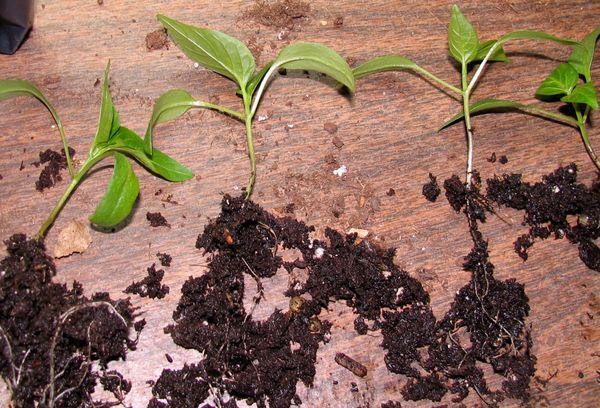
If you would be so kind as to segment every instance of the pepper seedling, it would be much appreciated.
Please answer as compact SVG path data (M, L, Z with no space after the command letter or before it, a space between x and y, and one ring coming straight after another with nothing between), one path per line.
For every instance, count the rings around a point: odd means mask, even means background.
M139 162L143 167L169 181L175 182L184 181L193 177L192 172L181 164L157 149L153 149L152 157L144 151L147 145L142 138L128 128L121 126L118 114L112 102L109 87L109 73L110 63L105 70L100 113L97 130L87 158L76 173L73 169L71 158L67 156L71 177L71 181L46 220L39 229L35 239L42 239L72 194L92 168L99 162L107 157L114 156L113 174L104 195L90 219L92 223L100 227L109 228L119 224L129 215L139 194L139 181L133 170L129 158ZM21 80L2 80L0 84L0 100L22 95L33 96L42 102L51 113L58 126L66 155L68 153L68 145L59 116L48 100L36 86L29 82Z
M459 98L462 102L462 116L456 116L453 123L464 118L468 151L465 181L466 189L470 188L473 170L473 134L471 122L471 96L488 62L507 62L508 59L503 48L504 44L510 41L523 39L552 41L560 44L575 46L576 42L566 39L562 39L540 31L524 30L517 30L506 34L495 40L480 41L475 29L457 6L453 4L448 29L448 47L449 55L460 65L460 75L461 83L460 87L456 87L445 81L409 59L399 55L393 54L377 57L362 64L353 70L356 79L380 72L400 70L411 70L449 91L451 95ZM479 65L470 79L469 73L478 62ZM439 130L450 124L449 120Z
M192 108L202 108L211 109L239 120L245 124L248 157L250 161L250 176L245 190L246 198L251 197L256 179L256 159L254 147L252 123L264 92L269 81L278 70L285 69L306 70L319 72L328 75L343 85L352 93L355 89L354 77L348 63L336 52L324 45L317 43L301 42L290 45L283 49L276 58L265 65L260 71L256 72L256 63L249 49L239 40L219 31L188 25L162 15L156 16L176 44L189 58L206 68L236 83L238 87L237 94L241 96L243 103L243 111L232 109L219 105L197 100L184 90L176 89L168 91L158 98L145 137L145 151L149 156L153 156L152 141L153 128L159 123L178 118Z
M553 101L559 99L567 104L574 117L544 109L536 105L524 104L510 100L496 99L485 99L472 104L469 108L469 113L472 115L497 111L516 111L540 117L565 124L578 129L587 153L594 164L600 171L600 161L591 144L587 128L587 123L591 109L598 109L598 102L597 91L592 81L591 70L597 40L600 35L600 25L575 46L567 62L559 64L542 82L535 93L540 100ZM442 125L445 127L457 122L466 116L461 112Z

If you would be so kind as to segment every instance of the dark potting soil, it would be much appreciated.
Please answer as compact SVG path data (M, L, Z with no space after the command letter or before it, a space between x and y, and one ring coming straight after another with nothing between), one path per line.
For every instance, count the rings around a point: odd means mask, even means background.
M153 212L147 212L146 217L146 219L150 222L150 226L153 227L159 227L163 226L171 228L170 227L170 225L164 216L159 212L151 213Z
M423 185L422 192L423 196L429 201L434 202L436 201L441 192L441 191L437 182L437 178L430 173L429 174L429 179L430 181Z
M67 163L64 148L59 153L50 149L39 153L39 161L32 163L37 167L44 163L45 165L40 174L38 179L35 184L36 186L36 190L41 192L45 189L53 187L58 182L62 181L61 171L67 168ZM69 147L70 156L73 157L75 153L74 149Z
M528 257L528 251L533 245L536 238L543 239L553 236L557 239L566 238L579 247L579 256L586 266L596 271L600 271L600 249L594 241L600 236L600 178L589 187L577 182L577 168L575 164L571 164L543 177L542 181L531 184L523 182L521 174L505 174L487 181L487 196L489 200L508 207L525 211L524 224L529 225L529 232L518 238L515 243L515 250L525 261ZM569 222L570 217L576 218L576 222Z
M0 373L7 384L15 407L54 407L107 406L120 402L132 386L118 372L106 370L109 361L125 358L127 351L135 349L136 341L127 337L132 324L138 332L143 328L143 321L134 323L134 310L128 300L112 301L107 293L96 293L90 298L84 296L81 284L75 282L70 290L64 285L52 282L56 271L52 259L46 255L44 244L18 233L5 242L8 254L0 263ZM94 401L92 394L98 382L115 397L116 401Z
M165 267L170 267L171 265L172 260L172 256L167 253L160 253L160 252L156 254L156 255L161 265Z
M472 234L475 247L465 260L465 268L472 276L470 282L459 291L451 308L441 320L436 321L429 304L429 296L420 283L393 264L394 250L381 249L354 234L343 235L331 229L326 230L326 241L309 238L313 228L291 218L275 218L252 202L240 198L224 197L220 216L209 224L198 238L196 246L212 256L207 274L189 279L182 288L182 296L173 317L176 322L165 329L179 346L204 352L203 360L179 370L164 370L153 389L154 398L148 407L188 407L209 397L209 389L216 390L216 399L229 394L228 405L243 399L264 406L287 407L300 401L295 391L298 380L311 386L315 373L315 359L319 344L328 340L331 322L318 320L319 312L333 301L344 301L357 315L354 326L359 335L382 329L386 365L390 371L410 377L401 392L406 400L440 400L450 392L458 403L473 389L489 404L493 405L507 397L528 400L528 383L534 371L535 359L530 353L531 340L524 321L530 309L522 286L513 280L499 281L493 277L493 266L488 260L487 244L479 232L476 221L485 219L485 210L479 202L484 200L474 188L467 191L461 182L453 202L463 201ZM256 321L244 306L244 273L257 281L254 302L262 300L262 279L272 277L281 265L290 273L296 268L308 271L307 280L291 282L286 294L290 299L289 310L275 312L264 321ZM505 379L501 389L493 392L488 388L482 367L485 363ZM187 406L180 388L183 381L194 382L194 401ZM278 246L299 251L298 259L285 263L276 252ZM390 400L388 406L400 405Z
M147 269L148 275L139 282L134 282L125 289L123 293L136 294L142 297L148 297L152 299L156 298L161 299L165 297L169 292L170 288L166 285L161 284L164 273L163 269L156 270L154 263Z

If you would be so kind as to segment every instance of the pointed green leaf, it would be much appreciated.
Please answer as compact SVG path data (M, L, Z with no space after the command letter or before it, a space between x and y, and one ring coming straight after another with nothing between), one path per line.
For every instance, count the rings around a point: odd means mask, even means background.
M288 46L281 51L273 63L272 67L302 70L314 71L326 74L339 82L348 88L351 92L355 92L355 83L352 71L345 59L333 50L325 45L317 43L299 42Z
M155 126L160 123L175 119L186 113L189 109L193 108L196 101L187 91L179 89L174 89L166 92L159 97L156 101L153 110L152 115L147 128L144 139L145 144L144 151L151 156L153 154L152 139L152 133Z
M476 31L467 18L463 15L458 6L454 5L453 4L450 23L448 29L448 45L450 54L459 64L467 64L471 62L476 58L479 48L479 42Z
M418 69L419 67L415 62L405 57L398 55L391 54L374 58L360 65L353 70L354 78L358 79L362 77L381 72L406 69Z
M155 148L151 157L144 152L144 141L136 133L125 127L120 127L117 132L110 141L110 148L129 155L146 168L156 174L169 181L178 182L187 180L193 177L193 173L187 168L159 150Z
M488 40L483 43L479 44L479 46L476 57L474 58L474 62L483 60L492 46L496 43L496 40ZM498 47L488 59L489 61L500 62L508 62L509 60L504 51L503 47Z
M242 42L219 31L188 25L159 14L157 17L179 48L191 59L203 66L236 82L240 88L245 88L248 82L255 72L255 61L250 51Z
M591 67L594 55L597 38L600 36L600 24L589 34L588 34L580 44L574 47L573 51L568 61L576 69L579 74L584 76L586 82L591 82Z
M509 41L516 40L526 39L535 40L550 41L558 43L564 45L573 46L577 46L579 43L573 40L560 38L540 31L528 30L517 30L506 34L500 37L497 41L498 44L501 45Z
M579 76L575 68L570 63L564 63L559 65L552 72L541 84L536 93L537 96L551 96L566 95L570 94L573 89L578 82Z
M102 96L100 112L96 134L94 139L93 146L97 146L105 144L118 129L120 125L119 118L112 101L109 88L109 80L110 62L106 66L102 90Z
M597 92L595 86L590 82L585 83L577 85L570 94L565 96L560 99L564 102L574 103L578 103L587 105L594 109L598 108Z
M246 89L249 96L253 96L254 92L264 77L271 67L273 65L274 61L269 61L262 69L251 78L248 84Z
M120 153L116 153L113 174L106 191L102 199L98 205L94 213L90 218L91 222L102 227L111 227L117 225L127 218L131 211L139 193L139 183L137 178L128 159Z

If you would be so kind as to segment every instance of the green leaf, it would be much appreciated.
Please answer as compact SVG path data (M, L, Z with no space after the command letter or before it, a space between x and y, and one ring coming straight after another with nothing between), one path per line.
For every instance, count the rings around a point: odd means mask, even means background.
M152 156L153 152L152 139L152 133L155 126L160 123L175 119L186 113L189 109L193 108L196 101L187 91L179 89L173 89L175 90L170 90L161 95L156 101L153 110L152 115L147 128L144 139L145 145L144 150L148 155Z
M351 92L355 92L355 81L351 69L346 61L340 55L330 48L322 44L317 43L299 42L288 46L281 51L273 63L273 66L290 69L305 70L320 72L326 74L339 82L348 88Z
M20 96L30 96L37 99L48 109L58 126L62 128L62 123L58 114L51 103L33 83L23 80L0 80L0 101Z
M406 69L418 69L419 67L415 62L403 56L390 54L374 58L360 65L353 70L354 78L358 79L362 77L381 72Z
M570 94L573 89L578 82L579 76L575 68L570 63L564 63L559 65L552 72L541 84L536 93L537 96L549 96L566 95Z
M106 66L102 90L102 96L100 112L96 134L93 143L93 147L99 146L107 143L112 136L118 129L120 126L119 118L111 98L109 87L109 80L110 62Z
M258 86L263 79L266 74L271 67L273 65L274 61L269 61L262 69L251 78L247 85L246 90L247 94L251 97Z
M483 43L479 44L479 46L476 57L474 58L474 62L483 60L489 51L492 46L496 43L496 40L488 40ZM498 47L489 58L488 61L501 62L508 62L509 60L504 51L503 47Z
M570 94L565 96L561 98L561 101L571 103L578 103L587 105L594 109L598 108L597 92L595 86L590 82L585 83L577 85Z
M460 64L467 64L475 60L479 49L479 42L476 31L467 18L463 15L458 6L453 5L450 23L448 29L448 43L450 55Z
M600 36L600 24L598 27L585 37L581 43L574 47L571 55L567 61L576 69L579 74L584 76L586 82L591 82L591 67L594 55L597 38Z
M484 99L474 103L470 105L469 110L472 115L485 112L494 110L511 109L521 110L527 106L516 102L508 100L490 99ZM464 119L464 111L461 111L450 119L445 122L438 130L439 131L456 123Z
M573 46L577 46L579 43L573 40L560 38L540 31L528 30L517 30L506 34L500 37L497 41L498 44L501 45L509 41L526 39L535 40L550 41L565 45Z
M164 26L178 47L191 59L203 66L236 82L240 88L245 88L248 82L256 70L254 58L249 50L242 42L219 31L188 25L162 15L157 15L158 19Z
M159 150L155 148L151 157L145 153L144 149L145 143L136 133L125 127L120 127L110 142L110 148L129 155L146 168L156 174L169 181L178 182L187 180L193 178L193 173L187 168Z
M116 153L113 174L106 191L102 199L98 205L94 213L90 218L91 222L102 227L112 227L120 223L128 217L139 194L139 182L128 159L120 153Z

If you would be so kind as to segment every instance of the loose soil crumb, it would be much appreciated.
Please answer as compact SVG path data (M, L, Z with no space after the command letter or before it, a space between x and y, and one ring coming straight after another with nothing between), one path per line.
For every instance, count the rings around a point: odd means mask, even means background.
M166 253L160 253L160 252L156 254L156 255L159 260L160 264L165 267L170 267L171 265L172 260L172 256Z
M536 238L545 239L553 235L557 239L565 237L571 242L579 246L579 255L581 259L591 270L600 271L600 249L594 241L600 236L600 178L589 187L577 182L577 168L575 164L571 164L565 167L561 167L554 172L543 177L541 181L533 184L522 182L520 174L505 174L500 177L487 180L487 198L501 205L525 211L524 222L530 227L529 232L518 238L515 243L515 250L525 261L528 257L528 251L533 245ZM567 219L572 216L577 216L577 222L573 226Z
M46 164L42 170L36 183L36 190L41 192L45 189L53 187L58 182L62 181L61 171L67 168L67 163L64 148L59 153L50 149L39 153L39 161L32 163L37 167L42 164ZM75 153L75 149L69 148L69 152L72 158Z
M330 134L335 134L338 130L338 126L335 124L331 122L325 122L323 126L324 130L326 131Z
M502 155L501 157L500 155L499 162L500 164L504 164L503 165L508 163L508 159L506 155Z
M245 10L243 14L243 18L252 20L265 26L283 29L293 30L295 26L300 20L307 19L311 9L310 3L298 0L280 0L274 1L256 0L254 5Z
M151 227L159 227L163 226L168 227L172 226L167 222L166 218L159 212L151 213L153 212L147 212L146 217L147 219L150 223Z
M87 221L72 220L60 231L57 239L57 243L54 249L54 256L57 258L68 256L74 253L82 253L86 251L91 243L92 238Z
M422 189L422 193L428 201L432 202L436 201L441 192L440 188L437 182L437 178L430 173L429 172L429 177L430 181L428 183L424 184Z
M147 34L145 38L146 50L150 51L154 50L167 49L169 48L169 41L168 36L165 28L161 28Z
M147 269L148 275L139 282L134 282L125 289L123 293L136 294L142 297L148 297L152 299L156 298L161 299L169 293L170 288L165 285L161 285L162 279L164 275L164 269L156 270L154 263L152 266Z
M56 271L52 258L46 255L43 243L27 238L22 234L15 234L5 242L8 254L0 263L0 351L0 373L9 387L12 403L17 407L49 406L66 407L93 406L109 406L120 404L131 386L119 373L107 370L107 364L112 360L125 359L127 351L135 349L136 341L128 339L128 333L132 326L139 332L143 326L142 322L134 322L134 310L128 300L112 301L107 293L96 293L90 298L84 297L82 285L74 281L71 290L65 285L52 282ZM108 391L114 395L116 401L94 401L91 395L98 382Z

